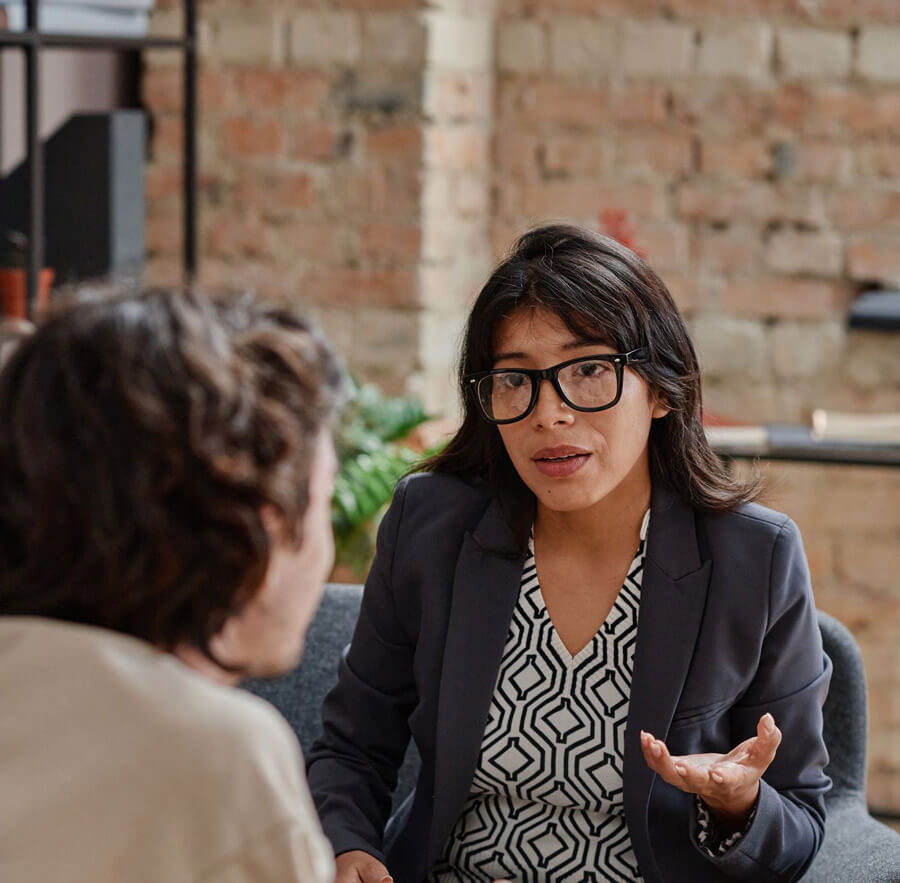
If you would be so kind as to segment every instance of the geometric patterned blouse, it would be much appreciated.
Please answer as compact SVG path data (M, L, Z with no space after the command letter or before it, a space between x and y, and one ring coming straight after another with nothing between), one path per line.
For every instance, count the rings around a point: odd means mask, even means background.
M538 581L532 542L505 646L476 770L467 802L429 879L433 883L452 883L506 878L544 883L591 883L641 880L624 817L623 798L624 735L629 704L637 630L637 617L650 510L641 525L639 548L608 617L592 640L572 658L550 621Z

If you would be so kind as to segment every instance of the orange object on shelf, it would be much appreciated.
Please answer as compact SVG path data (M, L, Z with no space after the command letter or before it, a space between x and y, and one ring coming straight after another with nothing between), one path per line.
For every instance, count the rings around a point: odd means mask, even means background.
M19 268L0 268L0 305L4 318L11 319L16 318L23 319L27 318L26 303L26 270ZM54 280L55 272L51 267L40 270L36 313L39 314L48 306L50 289Z

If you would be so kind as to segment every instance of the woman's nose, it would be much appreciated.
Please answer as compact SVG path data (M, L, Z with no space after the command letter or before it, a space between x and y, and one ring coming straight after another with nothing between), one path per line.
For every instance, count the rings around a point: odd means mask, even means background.
M574 420L574 412L559 395L550 380L542 380L538 390L538 398L531 416L531 420L536 427L546 427L570 423Z

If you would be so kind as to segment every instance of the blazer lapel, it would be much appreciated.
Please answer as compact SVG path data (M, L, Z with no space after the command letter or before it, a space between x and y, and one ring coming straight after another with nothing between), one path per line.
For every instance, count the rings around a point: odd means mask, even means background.
M524 562L498 504L495 500L487 509L474 533L466 533L456 568L440 684L436 733L434 811L428 847L429 864L437 858L464 805L475 769L510 621L518 596Z
M647 813L654 774L645 763L640 744L640 731L645 730L662 739L666 737L691 661L705 606L712 562L701 560L697 537L694 509L663 487L654 487L651 502L651 518L642 585L630 707L626 726L624 768L624 809L632 843L646 881L662 880L650 847L647 823Z

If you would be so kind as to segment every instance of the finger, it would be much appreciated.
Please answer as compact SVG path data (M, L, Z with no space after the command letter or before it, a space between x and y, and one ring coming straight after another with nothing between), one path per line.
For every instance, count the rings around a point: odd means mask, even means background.
M710 778L710 772L711 768L709 762L701 762L692 756L672 757L673 769L681 778L685 786L684 790L694 793L702 793L708 791L711 785Z
M683 772L676 769L675 764L669 752L665 743L649 734L642 734L642 739L646 735L646 743L645 758L649 755L647 764L662 777L665 782L685 791L692 791L683 773L688 772L687 768L683 768Z
M641 742L642 752L649 768L655 772L663 774L663 766L662 759L664 755L664 747L662 742L656 739L652 734L641 731Z
M782 739L782 734L776 725L773 717L770 713L766 713L760 719L757 726L757 737L752 748L751 765L758 770L760 777L772 762L775 756Z
M714 765L709 771L709 788L706 793L713 794L725 794L730 793L736 789L746 787L753 782L757 781L759 777L755 769L728 760L724 760Z

